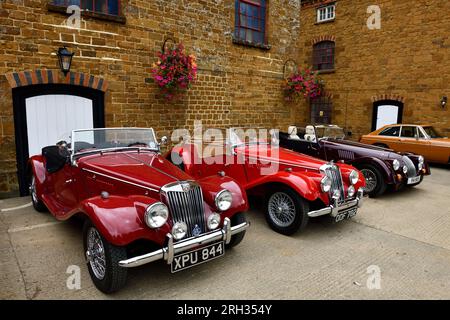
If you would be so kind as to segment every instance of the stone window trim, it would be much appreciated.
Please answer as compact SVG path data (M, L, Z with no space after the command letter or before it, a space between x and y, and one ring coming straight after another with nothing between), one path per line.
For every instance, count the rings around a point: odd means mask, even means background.
M270 50L272 46L268 44L268 25L267 21L269 0L261 0L257 1L253 0L235 0L235 14L234 31L232 34L232 43L245 46L257 48L265 50ZM243 13L246 19L247 23L252 23L249 21L259 21L259 26L244 25L246 26L241 25L241 13L240 11L241 5L254 6L254 9L258 10L258 16L251 15L247 12ZM259 40L249 40L246 38L248 32L262 38ZM241 36L241 32L245 33L244 37Z
M258 43L247 41L237 38L233 35L232 36L232 43L245 46L257 48L264 50L269 50L271 49L271 45L268 44Z
M109 85L107 80L103 78L92 75L79 72L69 72L65 77L60 70L54 69L37 69L34 70L15 72L4 74L11 88L16 88L26 86L44 84L66 84L90 88L106 92Z
M380 101L390 100L393 101L397 101L401 103L405 103L406 99L405 97L398 94L394 94L390 93L391 94L378 94L371 97L372 102L374 103Z
M109 21L124 24L126 23L126 18L123 14L123 10L120 11L120 15L113 15L102 13L91 11L82 10L81 12L81 16L84 17L88 17L100 20ZM67 7L62 6L53 4L50 0L47 5L47 10L53 12L62 13L66 15L71 15L67 13Z

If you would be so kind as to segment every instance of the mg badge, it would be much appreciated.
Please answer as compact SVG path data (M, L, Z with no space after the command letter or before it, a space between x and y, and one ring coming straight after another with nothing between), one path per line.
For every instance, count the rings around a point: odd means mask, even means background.
M195 237L196 236L200 235L201 231L201 228L196 224L192 231L192 233Z
M191 188L190 184L182 184L182 188L183 192L187 192L191 190Z

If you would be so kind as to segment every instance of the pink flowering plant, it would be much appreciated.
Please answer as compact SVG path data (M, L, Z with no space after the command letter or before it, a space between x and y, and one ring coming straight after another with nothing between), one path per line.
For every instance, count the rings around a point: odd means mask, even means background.
M321 95L321 87L317 72L314 72L308 69L301 71L303 70L297 69L299 70L287 78L285 83L284 90L285 96L288 101L296 100L301 97L308 99L315 98Z
M188 89L197 78L197 70L196 57L193 55L188 55L185 53L184 46L180 43L173 49L166 52L159 52L158 54L159 60L153 66L151 71L155 81L161 90L164 97L168 100L172 100L180 97L180 95Z

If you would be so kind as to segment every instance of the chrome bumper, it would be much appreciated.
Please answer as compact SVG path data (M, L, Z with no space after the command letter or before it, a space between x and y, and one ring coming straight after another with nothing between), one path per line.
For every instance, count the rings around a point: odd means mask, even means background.
M167 245L163 248L153 252L143 255L120 261L119 262L119 266L128 268L141 266L142 265L159 260L166 260L167 264L171 264L175 255L187 251L196 247L219 241L224 241L227 245L231 240L231 236L244 231L250 226L249 221L235 226L231 226L231 222L229 218L225 218L223 228L195 238L191 238L175 243L171 234L169 233L166 235Z
M309 212L308 215L310 217L317 217L325 215L330 215L334 217L335 217L342 211L355 207L361 208L363 204L364 191L362 188L358 190L356 199L346 202L340 205L338 205L335 201L335 203L325 208L318 210Z

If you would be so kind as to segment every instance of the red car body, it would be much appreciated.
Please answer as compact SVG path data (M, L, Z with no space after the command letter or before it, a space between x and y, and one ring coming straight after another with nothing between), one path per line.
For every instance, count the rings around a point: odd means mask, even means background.
M232 178L215 174L195 181L191 176L177 168L156 151L137 148L125 148L123 149L87 152L64 163L56 170L51 168L51 159L43 155L33 156L29 161L30 176L33 177L32 194L33 204L44 206L59 220L66 220L75 215L84 215L98 231L104 240L116 247L129 248L138 243L144 243L144 254L140 256L129 256L117 262L121 268L137 266L163 258L170 264L173 260L173 256L190 249L198 248L205 244L220 241L230 242L231 236L244 231L248 225L245 221L236 226L230 225L235 215L247 211L248 207L246 195L240 185ZM162 191L167 186L177 186L177 184L195 187L199 185L201 194L193 200L192 207L198 208L196 216L187 199L175 209ZM195 218L203 221L204 225L195 225L201 229L200 234L177 241L171 235L174 222L174 210L190 221ZM228 190L232 196L230 209L220 213L220 225L214 230L209 230L205 223L212 214L218 212L215 203L215 197L221 190ZM157 228L150 228L145 221L146 209L156 203L165 203L169 209L169 217L163 225ZM101 291L112 292L116 289L98 287ZM149 253L151 248L161 248L153 252ZM194 225L185 220L189 228ZM202 220L199 214L204 215Z
M306 218L329 215L338 220L343 218L338 215L350 208L356 208L362 204L363 190L365 181L361 173L353 186L355 193L348 198L348 189L351 185L349 181L351 171L359 172L353 167L343 163L331 163L269 144L252 144L234 145L229 141L225 141L223 150L229 150L220 154L206 155L199 153L197 144L187 143L174 147L170 154L172 161L176 164L182 160L181 166L186 173L198 179L219 173L233 178L239 182L249 195L261 196L266 199L279 187L287 188L297 194L308 207L308 212L303 212ZM328 175L334 175L326 168L334 168L336 181L333 181L333 185L340 189L341 197L333 199L333 189L325 193L321 188L321 180ZM307 223L300 223L299 226L285 229L274 227L268 218L269 223L278 233L291 234ZM270 167L274 166L272 173ZM231 149L227 148L231 145Z

